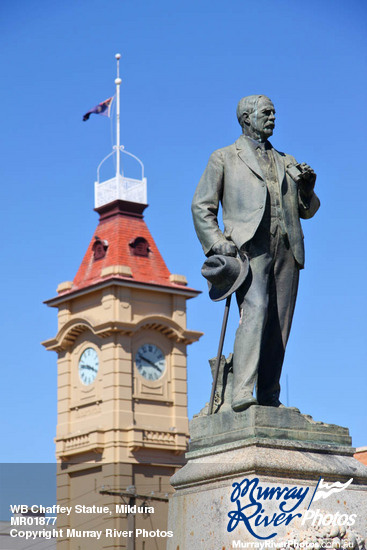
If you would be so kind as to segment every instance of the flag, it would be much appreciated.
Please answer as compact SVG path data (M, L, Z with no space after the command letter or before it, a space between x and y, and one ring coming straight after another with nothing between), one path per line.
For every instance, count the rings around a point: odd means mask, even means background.
M110 117L111 104L112 104L113 97L111 97L100 103L94 107L83 116L83 121L87 121L92 113L97 114L98 114Z
M316 501L320 499L326 499L332 494L340 492L346 489L352 482L353 478L344 484L337 482L330 484L327 483L321 478L319 485L315 494L313 500Z

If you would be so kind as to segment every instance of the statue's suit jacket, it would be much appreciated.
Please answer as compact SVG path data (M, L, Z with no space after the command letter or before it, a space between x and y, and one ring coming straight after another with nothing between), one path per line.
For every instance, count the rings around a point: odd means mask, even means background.
M209 254L214 244L231 240L239 250L254 236L264 214L267 194L266 182L255 153L246 137L242 135L234 144L216 151L211 155L205 171L198 185L193 199L192 210L195 228L205 254ZM305 199L297 185L286 172L286 167L297 162L292 156L273 150L277 171L284 221L293 255L300 268L304 267L304 253L303 234L299 218L311 218L320 206L319 198L313 193L310 198ZM217 217L220 203L222 204L223 213L224 233L219 229Z

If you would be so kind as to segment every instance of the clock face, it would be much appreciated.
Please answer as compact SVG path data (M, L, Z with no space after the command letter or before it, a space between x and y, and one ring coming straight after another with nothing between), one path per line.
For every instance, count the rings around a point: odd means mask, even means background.
M86 348L80 357L79 362L78 371L79 369L79 377L83 385L89 385L93 383L97 375L99 366L99 360L97 352L92 348Z
M145 379L150 380L156 380L160 378L165 371L166 366L166 362L165 357L163 353L158 347L153 344L143 344L138 350L136 354L135 359L136 366L139 372Z

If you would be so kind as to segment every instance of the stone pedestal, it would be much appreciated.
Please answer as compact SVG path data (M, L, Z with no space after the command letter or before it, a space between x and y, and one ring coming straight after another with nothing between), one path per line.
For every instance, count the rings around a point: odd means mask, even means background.
M360 549L363 538L367 537L367 468L354 459L348 429L318 422L291 409L254 406L239 414L228 411L213 415L194 418L190 424L191 441L187 464L172 477L171 482L176 491L170 503L169 528L175 535L167 542L167 550L229 550L233 548L264 548L260 543L273 547L280 543L297 545L305 541L317 543L319 548L328 546ZM321 477L328 484L338 482L344 484L354 478L346 489L333 493L326 499L312 499Z

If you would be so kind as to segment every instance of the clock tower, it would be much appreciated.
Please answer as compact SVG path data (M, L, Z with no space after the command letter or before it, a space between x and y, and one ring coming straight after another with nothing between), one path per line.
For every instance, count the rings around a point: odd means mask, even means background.
M168 480L183 463L188 440L186 347L200 338L201 334L186 327L186 301L199 293L188 286L185 276L170 273L144 220L143 213L147 205L146 180L142 163L134 156L142 168L141 179L128 178L120 173L120 152L125 152L118 139L113 152L118 159L115 177L95 184L95 210L99 216L99 221L81 264L73 280L59 284L56 297L46 301L47 305L58 309L58 330L55 337L43 343L46 348L58 353L58 421L56 435L56 453L58 465L57 488L57 504L71 510L57 515L58 549L63 550L80 550L94 548L126 548L130 550L165 549L169 534L167 530L168 496L173 492ZM119 137L119 87L121 79L115 80L117 87L117 133ZM101 531L100 539L89 533Z

